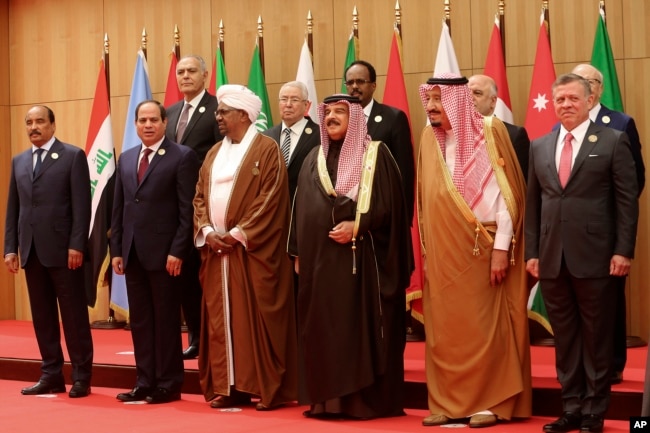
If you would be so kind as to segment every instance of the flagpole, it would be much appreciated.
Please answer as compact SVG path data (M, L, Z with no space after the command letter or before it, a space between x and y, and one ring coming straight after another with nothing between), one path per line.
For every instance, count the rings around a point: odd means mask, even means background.
M222 59L225 64L225 43L224 39L225 33L225 29L222 18L220 21L219 28L219 35L218 44Z
M450 19L451 11L450 0L445 0L444 3L444 20L448 27L450 36L451 36L451 17Z
M505 28L505 0L499 0L498 6L499 22L499 29L500 33L503 57L505 64L506 55L506 51Z
M143 28L141 39L141 48L144 54L145 61L147 58L147 37L146 28Z
M542 8L545 24L546 22L546 28L548 36L549 44L549 48L551 45L551 34L550 23L549 8L549 4L548 0L544 0L542 3Z
M308 11L307 18L307 22L306 26L307 30L307 42L309 51L311 55L312 69L313 67L313 18L309 9Z
M176 61L180 59L180 33L177 25L175 25L174 32L174 53L176 57Z
M401 8L399 2L399 0L396 0L395 9L395 27L399 34L401 38L402 36L401 15Z
M603 21L606 27L606 9L605 2L604 0L600 0L599 3L599 11L602 17L603 17Z
M359 35L359 20L358 13L356 5L355 5L353 9L352 17L353 27L353 33L355 45L355 59L356 59L360 58L359 51L360 51L357 43Z
M260 14L258 17L257 32L259 52L260 57L260 61L262 69L262 73L265 77L265 63L264 54L263 31L263 22Z
M104 42L104 62L106 82L107 88L108 97L109 108L110 106L110 78L109 55L109 50L110 44L107 32L105 33Z

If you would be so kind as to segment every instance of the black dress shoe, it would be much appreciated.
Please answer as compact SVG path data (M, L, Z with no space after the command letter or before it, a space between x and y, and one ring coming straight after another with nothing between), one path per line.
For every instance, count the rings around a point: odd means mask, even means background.
M180 400L181 396L180 392L173 392L165 388L157 388L151 395L147 396L145 400L149 403L152 404L168 403L174 401Z
M193 359L197 357L198 357L199 351L198 347L196 346L189 346L188 348L183 351L182 355L185 360L189 359Z
M613 384L620 384L623 380L623 372L621 371L614 371L610 379L610 383Z
M152 392L150 388L135 386L130 392L124 393L120 393L115 397L119 400L123 402L128 402L141 401L146 399Z
M37 383L29 387L24 388L20 391L24 395L38 395L56 393L64 393L66 390L64 383L58 384L52 384L42 380L39 380Z
M604 421L602 416L593 414L591 414L582 416L582 421L580 427L580 431L583 432L602 433L604 426Z
M549 433L558 433L567 432L573 430L578 430L581 426L581 422L582 418L581 414L573 412L564 412L562 416L555 421L551 423L547 424L543 426L543 431Z
M69 393L69 398L76 398L85 397L89 395L91 391L90 385L88 381L77 380L74 383Z

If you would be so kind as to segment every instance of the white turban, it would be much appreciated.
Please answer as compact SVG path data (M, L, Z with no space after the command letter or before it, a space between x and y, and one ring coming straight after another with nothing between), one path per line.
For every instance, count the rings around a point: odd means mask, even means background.
M251 122L255 123L261 110L262 102L260 98L253 92L245 86L241 85L226 84L219 87L216 96L218 101L230 107L246 111Z

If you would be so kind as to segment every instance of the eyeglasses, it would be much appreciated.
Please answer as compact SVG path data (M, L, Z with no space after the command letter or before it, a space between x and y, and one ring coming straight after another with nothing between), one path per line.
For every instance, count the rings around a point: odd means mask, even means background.
M356 86L360 86L364 84L371 83L371 81L363 79L351 79L344 82L347 87L351 87L356 84Z
M226 109L219 109L214 112L215 117L219 117L219 116L223 117L227 114L232 111L237 111L237 109L233 108L230 108Z
M296 97L289 98L285 97L281 97L280 99L279 97L279 102L284 105L292 104L290 105L298 104L298 103L306 101L305 99L300 99Z
M598 79L592 78L594 79L587 79L587 81L588 81L590 85L601 84L601 81Z

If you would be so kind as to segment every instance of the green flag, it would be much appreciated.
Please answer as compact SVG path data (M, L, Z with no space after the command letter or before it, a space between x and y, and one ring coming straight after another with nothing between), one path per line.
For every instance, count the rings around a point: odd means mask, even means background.
M210 76L210 80L208 92L215 96L217 88L224 84L228 84L228 80L225 65L221 51L218 46L213 61L212 68L212 72Z
M601 103L612 110L623 112L623 106L617 74L609 37L603 16L601 11L596 31L591 60L591 64L603 74L603 93L601 97Z
M539 280L533 287L529 296L528 309L528 318L535 321L545 328L550 335L553 335L553 333L548 317L541 291Z
M264 131L273 125L271 110L264 76L261 63L258 44L256 43L249 74L248 88L256 94L262 101L261 111L255 124L258 131Z
M346 94L347 92L347 88L345 84L345 72L351 63L358 59L358 39L352 31L349 38L343 72L342 84L341 89L341 93Z

